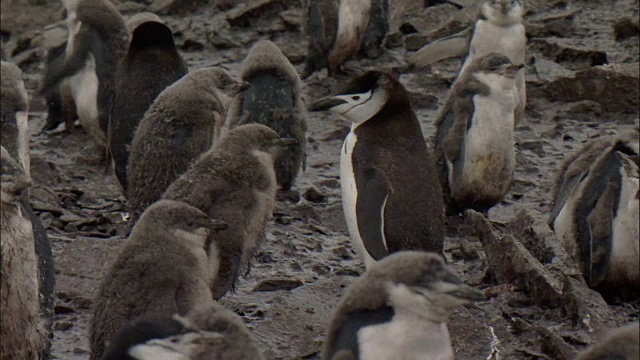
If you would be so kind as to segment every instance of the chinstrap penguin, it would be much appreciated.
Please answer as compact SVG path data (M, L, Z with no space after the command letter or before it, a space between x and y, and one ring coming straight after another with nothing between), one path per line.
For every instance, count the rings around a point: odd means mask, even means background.
M630 131L616 136L608 136L595 139L587 143L577 152L565 160L558 172L553 191L553 206L550 219L550 223L562 245L581 267L585 280L589 286L597 290L608 300L617 297L630 298L637 298L640 287L640 233L638 220L640 216L639 207L639 135L637 131Z
M47 107L47 118L41 131L48 131L55 130L61 123L65 123L65 131L72 131L77 116L75 106L68 80L63 80L45 95ZM58 69L64 64L68 37L68 31L65 20L44 27L40 39L39 46L47 49L42 77L50 76L49 73ZM65 14L63 18L66 18L66 11Z
M124 57L119 62L117 76L116 93L108 130L109 151L114 172L123 194L127 194L127 165L129 157L129 149L137 127L146 112L157 97L163 90L187 74L188 70L186 64L177 51L172 32L169 27L161 22L157 15L150 13L142 13L134 16L127 22L132 34L128 50Z
M309 39L309 49L304 71L303 78L307 78L315 72L327 67L329 76L341 71L341 65L346 61L356 56L361 49L369 56L380 56L382 40L388 31L388 0L309 0L307 8L305 31Z
M407 93L401 83L384 72L370 71L352 80L342 91L334 95L318 100L309 107L310 112L327 110L341 115L352 122L351 130L346 137L341 151L340 176L344 214L352 241L368 268L376 261L394 252L402 250L423 250L443 254L444 212L442 194L431 155L424 138L417 118L411 107Z
M129 40L129 36L124 19L115 6L109 0L62 0L66 10L69 34L64 62L57 68L50 68L43 78L40 91L45 94L54 90L62 81L67 80L76 106L76 111L81 124L102 155L106 155L107 141L106 136L108 120L114 99L117 63L126 52Z
M634 322L618 328L611 330L597 343L589 347L585 350L578 354L575 360L632 360L640 359L640 323Z
M293 138L297 139L297 144L291 146L276 159L275 166L277 180L282 189L290 190L301 167L305 169L306 155L306 144L305 133L307 129L305 114L306 110L302 98L303 93L300 79L294 67L276 45L269 41L264 40L256 43L243 63L241 74L242 80L250 85L249 89L235 97L230 105L228 119L230 129L246 123L258 123L268 126L277 132L280 137Z
M210 217L222 220L228 224L228 228L211 235L213 240L219 245L221 256L219 273L211 287L214 299L219 299L229 290L233 288L241 269L247 269L254 252L264 237L265 224L272 214L277 186L274 168L274 159L288 146L296 143L295 139L281 139L275 131L266 126L258 124L247 124L232 129L208 152L204 154L182 175L165 192L162 198L183 201L207 213Z
M512 64L508 57L497 53L489 53L475 59L453 85L434 123L437 129L434 138L434 152L448 214L455 214L466 208L485 211L501 201L509 190L515 166L515 156L514 133L516 100L514 94L517 73L524 66Z
M159 318L145 318L134 321L121 330L115 337L102 360L147 360L164 359L209 360L213 359L226 360L260 360L265 359L253 343L252 336L238 315L218 304L214 303L207 306L200 306L185 316L179 316Z
M527 39L523 19L525 12L523 1L518 0L482 0L479 5L477 16L473 27L455 35L430 43L409 57L408 61L413 66L422 67L446 58L467 54L465 60L458 73L459 77L464 71L476 58L492 52L498 52L508 57L515 64L524 64ZM525 69L521 69L516 76L516 85L517 97L516 120L522 116L526 103Z
M131 145L127 169L127 196L130 216L134 221L146 207L159 199L170 184L189 168L192 162L209 149L219 137L231 96L247 89L247 85L236 81L227 71L219 67L211 67L192 71L160 93L140 122L135 132Z
M203 212L185 203L167 200L162 200L151 205L141 216L115 261L110 267L101 284L94 302L90 334L91 359L99 359L112 337L130 321L143 316L170 316L174 314L185 315L199 304L208 304L212 298L209 285L217 275L219 263L219 247L208 235L227 226L224 222L211 219Z
M356 359L377 360L400 359L407 360L430 359L454 359L454 354L446 323L448 318L454 310L465 304L484 299L484 293L463 283L459 277L447 268L442 258L434 253L407 251L402 251L390 255L372 266L348 288L332 318L326 337L322 358L326 360L339 359Z
M35 242L31 219L23 212L21 202L32 182L19 163L10 156L9 152L2 145L0 161L1 168L0 175L1 192L0 213L1 252L0 293L0 304L2 311L0 318L0 359L38 359L48 350L48 336L45 319L41 313L39 295L38 261L35 249Z

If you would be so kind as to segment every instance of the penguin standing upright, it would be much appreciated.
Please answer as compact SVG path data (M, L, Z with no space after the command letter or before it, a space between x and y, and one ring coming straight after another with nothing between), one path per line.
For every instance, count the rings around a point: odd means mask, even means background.
M2 61L0 65L1 69L0 83L1 93L0 109L1 113L0 132L0 145L6 149L8 155L19 163L26 177L30 177L30 135L28 125L28 95L23 82L21 70L13 64ZM55 280L53 258L50 243L45 230L40 219L32 210L29 200L28 189L24 189L19 197L14 194L18 201L11 202L20 206L17 210L19 216L14 219L28 219L31 234L24 234L33 241L31 245L35 248L35 254L37 258L37 269L29 269L30 272L36 271L38 279L40 314L45 321L44 326L47 334L51 334L53 319L54 293ZM47 359L50 348L50 342L46 341L41 356ZM3 235L3 244L9 237ZM6 191L5 184L2 191ZM2 257L8 261L8 257ZM7 226L6 231L10 231Z
M436 359L454 360L454 354L446 322L453 311L461 306L485 298L482 292L467 285L445 265L441 256L432 253L412 251L403 251L392 254L375 264L364 274L353 282L337 307L327 331L322 360L383 360L394 359L413 360Z
M81 124L100 152L107 149L106 135L109 117L115 93L115 77L118 62L126 52L129 41L129 36L124 19L115 6L109 0L62 0L66 9L69 34L64 62L61 66L46 73L41 86L41 92L47 93L55 88L63 79L68 79L71 93L76 105L76 110Z
M305 28L309 39L309 51L307 56L303 78L307 77L325 67L327 68L330 76L339 71L342 64L357 54L361 49L369 56L379 56L382 42L389 28L388 23L388 0L310 0L307 9L306 24Z
M230 129L245 123L258 123L268 126L278 133L282 138L293 138L297 140L297 144L291 146L276 159L275 168L278 183L282 189L289 190L292 186L300 168L305 168L306 156L306 143L305 134L307 127L304 104L302 98L302 85L299 77L294 67L276 45L266 40L256 43L243 63L241 74L242 80L250 85L249 89L235 97L230 105L228 119Z
M226 70L220 67L207 67L190 72L160 93L140 122L136 130L132 141L127 169L127 196L129 212L132 219L136 220L145 208L160 198L169 185L185 171L203 153L210 149L213 143L218 139L231 97L246 89L246 84L237 82Z
M554 186L553 205L550 222L560 242L581 267L585 280L589 286L597 290L607 299L618 297L636 299L640 291L640 226L638 220L640 216L640 164L639 157L640 147L637 130L633 130L618 135L598 138L586 143L578 152L566 159L560 169Z
M159 94L166 88L187 74L188 70L186 64L177 51L172 32L168 26L162 23L158 17L150 13L141 13L131 18L128 23L132 33L128 51L118 65L116 93L108 131L109 151L116 178L124 194L127 194L127 164L129 156L129 148L134 136L136 128L146 112Z
M489 53L475 59L458 78L452 87L435 121L436 130L434 151L448 213L454 215L466 207L481 211L487 210L502 200L510 188L515 166L514 128L516 105L515 89L517 72L525 65L512 64L508 57L498 53Z
M214 299L219 299L229 290L233 288L236 280L243 268L248 270L251 258L265 236L266 223L273 211L277 186L274 164L274 160L286 147L296 143L295 139L280 138L276 132L265 125L257 124L246 124L230 130L212 149L201 156L192 166L170 185L163 195L163 199L183 201L203 211L212 217L225 221L229 227L211 236L221 250L219 273L211 286Z
M443 248L444 215L442 194L431 155L423 136L419 122L411 107L407 93L402 84L388 74L376 71L370 71L352 80L342 91L311 104L310 111L330 110L343 116L352 121L351 130L345 139L341 154L340 173L344 213L353 243L364 259L367 268L390 253L402 250L423 250L442 254Z
M208 286L218 272L220 250L217 243L209 241L209 234L225 227L225 223L211 219L203 212L182 202L162 200L155 203L146 210L134 227L124 246L103 279L93 304L90 334L91 359L101 359L106 347L114 336L131 321L144 316L158 317L187 314L202 304L208 304L213 300Z
M524 6L520 0L482 0L479 5L477 16L473 27L455 35L430 43L408 58L409 62L415 66L422 67L445 58L467 54L466 58L458 73L459 77L468 65L476 58L491 52L498 52L508 57L515 64L524 64L527 39L523 19L525 12ZM525 69L521 69L516 76L517 105L516 112L516 119L520 118L524 111L526 103Z

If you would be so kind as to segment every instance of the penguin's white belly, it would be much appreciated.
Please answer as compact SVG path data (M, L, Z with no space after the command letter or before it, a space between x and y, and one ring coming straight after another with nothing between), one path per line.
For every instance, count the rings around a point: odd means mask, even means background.
M406 360L453 360L454 356L446 323L433 323L414 315L404 315L396 314L391 322L365 327L358 331L358 341L361 360L387 360L391 359Z
M354 247L363 259L367 268L376 262L367 252L359 232L357 219L356 208L357 199L358 195L354 170L352 160L353 151L357 142L357 137L351 130L345 139L341 153L340 174L340 178L342 194L343 209L349 233Z
M639 270L640 266L639 253L640 241L639 218L640 217L639 206L640 202L636 197L639 187L639 179L626 173L625 169L621 167L622 182L619 205L617 215L613 220L612 229L612 245L610 263L612 268L609 270L624 274L625 278L637 283L640 279L640 275ZM637 176L637 167L635 170Z
M524 64L526 47L526 33L524 25L520 24L515 24L507 27L497 26L485 20L479 20L476 24L473 37L470 44L469 55L462 67L463 70L469 64L471 60L488 53L493 52L499 52L510 58L514 64ZM526 94L525 69L521 69L516 76L516 88L518 111L523 111L526 103Z
M99 82L96 72L94 56L90 54L85 66L83 69L69 79L69 83L72 96L76 104L76 110L82 126L87 132L97 143L106 142L106 138L101 129L99 123L99 115L97 98Z
M20 162L24 169L27 176L30 176L30 147L29 149L30 141L30 134L28 124L28 111L17 111L16 116L19 136L18 143L19 148L18 151L18 155Z
M473 123L465 138L464 162L462 172L462 182L458 182L465 192L479 192L492 197L501 197L508 189L515 163L515 154L513 134L514 122L514 112L513 99L497 99L492 97L474 96L475 110L472 121Z

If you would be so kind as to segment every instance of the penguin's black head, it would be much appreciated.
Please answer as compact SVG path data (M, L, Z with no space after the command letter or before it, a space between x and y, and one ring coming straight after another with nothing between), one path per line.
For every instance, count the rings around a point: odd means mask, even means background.
M438 307L446 312L466 303L484 299L484 293L467 285L452 271L446 265L441 257L434 253L411 251L403 251L394 253L382 259L371 268L366 276L381 280L386 282L386 289L389 294L389 301L397 306L401 306L421 308Z
M369 71L351 80L342 90L335 94L318 100L311 104L308 111L330 111L342 115L356 124L363 123L378 113L389 103L393 103L401 107L408 106L408 98L406 92L401 84L392 76L384 72L376 71Z
M171 29L166 25L158 21L147 21L140 24L133 29L129 47L130 51L134 51L152 47L156 48L160 47L170 49L175 49L175 43Z
M182 323L174 319L164 318L166 319L140 319L132 322L116 334L102 358L102 360L135 360L146 359L144 348L151 341L177 336L186 333L187 331ZM160 355L157 353L148 353L155 356Z

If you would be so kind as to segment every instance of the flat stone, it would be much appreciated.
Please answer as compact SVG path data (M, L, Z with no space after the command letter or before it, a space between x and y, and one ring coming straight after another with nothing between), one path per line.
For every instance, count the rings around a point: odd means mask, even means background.
M629 18L624 18L619 20L613 25L615 37L616 41L621 41L635 36L636 37L640 35L640 27L638 18L633 19Z
M577 72L574 77L561 77L545 86L544 90L549 100L554 101L574 102L584 100L589 100L599 103L605 112L637 113L639 106L639 62L627 64L617 64L593 67Z
M251 292L265 292L270 291L285 290L289 291L299 287L303 285L303 281L296 279L268 279L260 282Z

